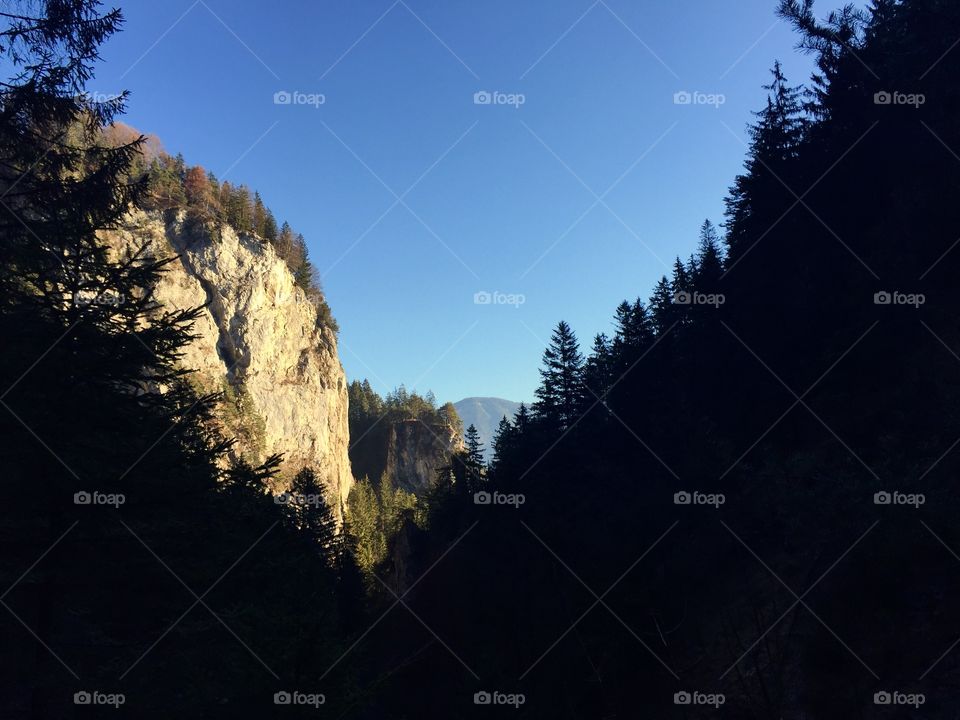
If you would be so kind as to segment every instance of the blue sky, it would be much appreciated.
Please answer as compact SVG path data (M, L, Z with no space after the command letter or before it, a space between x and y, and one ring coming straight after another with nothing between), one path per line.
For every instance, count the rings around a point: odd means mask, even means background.
M91 91L109 94L128 88L133 94L125 121L162 139L166 149L225 178L257 188L277 215L305 234L341 332L341 357L349 378L368 378L380 392L401 384L434 392L441 401L483 394L528 401L534 393L543 346L557 320L567 319L587 348L596 332L610 332L613 309L623 298L646 297L675 255L689 256L704 218L721 222L724 194L743 164L745 125L764 102L769 67L779 57L792 83L807 81L811 60L795 51L796 36L774 16L774 0L691 0L685 3L617 0L485 0L280 0L272 4L247 0L125 2L126 30L108 43ZM279 92L301 93L296 103L275 104L274 95ZM700 93L689 105L674 102L677 92Z

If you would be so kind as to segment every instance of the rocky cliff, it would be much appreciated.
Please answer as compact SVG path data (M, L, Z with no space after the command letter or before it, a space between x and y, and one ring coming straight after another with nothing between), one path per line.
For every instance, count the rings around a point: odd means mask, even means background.
M238 235L228 224L213 232L194 228L189 230L183 213L137 213L123 230L112 234L111 241L117 245L134 245L148 239L158 256L179 255L169 267L155 294L158 301L169 308L207 307L193 329L198 338L185 350L184 365L197 371L193 378L204 391L224 391L226 400L218 412L226 434L237 438L236 453L256 462L271 453L283 453L284 460L277 491L302 467L311 466L323 482L335 509L345 499L353 482L349 462L348 397L344 372L339 360L335 333L318 322L316 308L294 282L292 274L271 246L250 235Z
M419 495L424 493L433 485L439 469L450 464L452 455L463 448L463 442L458 432L448 425L429 423L419 420L406 420L392 423L389 428L387 439L386 472L395 486Z

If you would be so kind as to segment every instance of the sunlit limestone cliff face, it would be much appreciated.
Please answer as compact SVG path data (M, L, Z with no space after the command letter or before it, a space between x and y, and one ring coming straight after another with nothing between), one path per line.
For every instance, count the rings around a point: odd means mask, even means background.
M440 469L450 465L453 454L463 449L463 442L458 432L448 425L429 423L419 420L407 420L393 423L389 429L387 444L386 471L395 486L419 495L425 494L434 483Z
M284 459L277 491L302 467L311 466L327 488L329 500L336 510L345 499L353 482L349 464L348 398L344 372L338 357L335 331L318 323L316 308L296 284L290 271L272 247L249 235L239 235L228 225L212 232L189 227L182 213L137 213L132 216L124 229L111 234L110 241L116 246L135 246L147 239L158 257L179 256L168 268L154 296L166 307L179 309L207 305L193 330L198 337L184 352L183 365L198 371L191 377L203 391L224 391L226 399L217 413L226 435L238 438L235 454L256 462L273 453L283 453Z

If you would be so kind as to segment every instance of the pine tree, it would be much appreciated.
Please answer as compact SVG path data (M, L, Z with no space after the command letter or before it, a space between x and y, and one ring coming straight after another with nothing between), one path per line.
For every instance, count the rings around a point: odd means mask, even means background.
M483 445L480 441L479 432L472 423L465 431L465 441L467 456L471 464L480 467L483 463Z
M615 329L615 342L618 346L621 344L628 344L627 336L631 334L632 317L632 306L628 301L624 300L616 308L614 321Z
M253 233L255 229L253 224L254 218L254 205L253 194L250 188L246 185L241 185L238 191L238 195L237 200L240 211L238 232L247 233Z
M723 273L723 259L718 236L715 228L709 220L705 220L701 227L699 240L695 258L696 270L693 279L694 286L699 292L708 293L715 292L719 281Z
M172 166L172 171L181 184L185 180L187 169L185 158L179 151L173 159Z
M670 286L675 299L678 294L691 291L691 281L688 270L684 265L679 258L676 258L674 263L672 276Z
M801 101L801 87L791 87L782 71L782 65L777 61L771 71L772 81L763 88L768 91L767 106L763 111L757 113L758 121L751 129L751 160L757 162L782 161L796 156L797 151L804 137L808 124L804 116Z
M253 231L253 200L249 188L245 185L236 186L224 184L225 188L228 188L229 196L225 205L227 221L238 233L249 233Z
M813 89L804 109L820 121L827 121L846 108L852 99L855 103L861 96L852 85L836 82L846 66L860 65L863 50L864 30L869 21L869 14L851 3L829 15L826 23L822 24L814 16L812 0L780 0L776 14L792 24L801 34L800 48L815 53L817 70L813 75ZM879 6L884 10L890 11L890 4L885 2Z
M334 540L333 553L337 578L337 592L338 614L341 630L350 636L366 627L366 594L362 572L358 563L356 541L344 503L340 502L340 514L342 525Z
M308 258L308 254L306 242L304 236L298 233L294 242L294 255L289 264L294 276L295 283L311 296L315 287L314 269Z
M275 243L278 237L278 230L275 217L271 210L268 207L265 212L265 215L263 227L263 238L270 243Z
M220 199L220 182L212 171L207 171L207 178L208 186L207 203L211 218L219 222L223 222L223 210Z
M490 465L492 474L499 472L515 445L517 433L514 427L507 417L503 416L500 421L491 444L493 454Z
M534 408L537 417L553 430L562 432L568 429L576 420L585 398L582 374L583 360L575 334L566 322L561 321L552 334L551 341L543 356L543 366L540 371L541 383L535 393L537 398Z
M466 471L466 479L468 487L471 491L478 487L484 478L485 474L485 463L483 453L483 448L478 431L472 423L465 431L465 446L464 463Z
M147 190L143 202L145 209L162 210L186 206L186 196L184 192L182 179L176 168L174 159L166 155L162 155L152 160L147 170L146 181Z
M253 232L260 238L265 238L266 228L266 214L267 212L259 192L255 192L254 195L251 224Z
M654 338L654 326L645 305L641 300L637 299L633 304L624 301L617 308L615 318L616 332L610 348L612 370L613 374L619 376L626 372L643 354L652 343Z
M679 319L674 300L674 293L670 282L666 276L662 276L656 285L650 300L651 319L655 333L659 336L671 329Z
M610 341L604 333L595 336L592 352L585 362L583 374L585 387L587 391L586 400L587 406L591 405L595 398L603 398L606 394L614 380L614 370L613 353Z
M363 478L354 485L348 497L347 508L350 527L356 547L356 557L359 567L368 573L385 557L387 549L385 532L383 526L382 505L376 491L367 479Z
M737 257L751 247L756 236L769 228L795 200L791 192L781 184L789 181L790 175L786 166L797 154L809 127L800 98L801 89L789 86L778 61L771 72L773 78L770 84L763 87L768 91L766 108L756 113L757 121L749 129L750 141L745 173L737 177L725 202L728 233L727 240L731 257Z
M513 424L518 438L522 438L528 431L530 426L530 414L525 403L521 403L521 404L514 416Z
M695 289L692 284L692 280L688 268L676 257L670 282L670 287L674 309L673 316L676 322L676 329L680 332L690 321L690 314L689 297Z
M326 501L323 487L317 479L315 472L310 468L302 468L293 479L289 491L282 496L285 501L285 508L290 522L316 546L330 566L334 566L334 542L337 535L337 523L332 509Z

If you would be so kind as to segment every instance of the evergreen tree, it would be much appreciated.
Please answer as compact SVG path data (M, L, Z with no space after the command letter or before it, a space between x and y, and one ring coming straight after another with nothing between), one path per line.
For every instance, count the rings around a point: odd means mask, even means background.
M736 257L750 249L757 236L768 229L793 204L795 197L783 183L788 183L791 176L787 166L795 157L808 130L808 124L800 98L801 88L789 86L778 61L771 72L773 77L771 83L763 87L768 91L766 108L755 114L758 120L749 129L750 140L745 173L737 177L725 201L728 232L727 239L732 257Z
M585 399L588 406L593 404L594 399L604 397L614 381L614 364L613 353L610 341L605 334L601 333L595 337L593 347L590 355L585 362L583 374L585 387L587 391Z
M516 437L517 433L514 427L507 417L503 416L499 423L491 444L493 453L491 461L491 474L496 475L502 468L504 463L508 458L515 446Z
M145 209L165 210L185 206L187 201L183 186L183 181L175 166L174 160L165 154L153 159L148 167L146 177L147 193L143 201Z
M763 88L768 91L767 107L758 114L758 122L751 129L750 135L752 142L750 154L752 162L779 162L795 157L808 127L800 99L802 91L800 87L790 86L782 70L781 64L777 61L771 71L772 81Z
M677 323L677 329L682 330L690 321L690 307L687 300L695 289L692 284L689 270L678 257L674 263L670 286L674 308L674 317Z
M483 445L480 441L479 432L472 423L465 431L465 446L464 463L466 471L466 479L468 487L471 491L479 486L484 478L486 468L483 453Z
M311 468L302 468L293 479L289 491L281 496L290 521L296 528L316 546L331 567L335 567L334 552L335 539L337 535L337 522L332 509L327 503L322 486Z
M175 176L181 184L184 182L186 176L187 168L184 156L179 151L176 156L173 158L172 169Z
M319 292L318 279L315 275L314 269L308 258L308 252L304 235L297 233L294 243L294 252L289 264L294 276L295 283L311 296L315 291Z
M342 527L335 537L333 545L333 555L337 577L337 590L338 612L342 631L350 636L366 628L366 594L363 575L357 560L357 549L356 540L345 505L341 500L340 507L340 516L342 520Z
M265 239L266 231L266 208L258 191L254 195L251 224L253 232L260 238Z
M483 464L483 445L480 441L479 432L472 423L465 431L465 441L467 457L471 465L480 468Z
M278 230L275 217L271 210L267 207L265 214L263 225L263 231L262 235L265 240L271 243L276 243L278 236Z
M289 223L285 221L281 226L275 246L277 252L280 257L286 261L291 257L294 249L295 235Z
M525 403L522 402L514 417L513 424L518 438L522 438L529 430L531 422L530 414Z
M366 477L354 484L348 497L347 514L350 529L356 549L356 559L360 568L369 573L385 557L387 549L387 539L384 530L381 504L376 491Z
M212 171L208 171L207 175L208 187L206 198L207 204L211 218L221 223L224 219L223 214L223 210L220 199L220 182Z
M701 227L698 245L695 257L696 263L696 272L693 278L693 283L698 292L709 293L716 292L721 277L723 273L723 259L718 236L715 228L709 220L705 220Z
M650 300L651 322L656 335L661 335L673 327L679 318L674 300L674 292L670 282L666 276L662 276L656 285Z
M610 350L612 369L612 373L618 377L627 371L643 354L651 344L654 338L654 326L645 304L638 298L633 304L624 301L618 306L615 316L615 334Z
M245 185L236 186L230 185L229 194L226 205L227 222L239 233L249 233L253 231L253 200L249 188Z
M537 398L534 408L535 415L554 431L564 432L576 421L584 400L584 391L582 374L583 360L575 334L566 322L561 321L552 334L551 341L543 356L543 366L540 371L541 383L535 393Z
M816 19L813 10L813 0L780 0L777 12L779 16L794 25L801 35L800 47L806 51L815 53L817 70L812 76L813 87L805 109L819 121L827 121L846 110L851 99L862 97L854 86L836 81L844 71L853 68L854 74L862 71L863 42L869 19L869 13L849 3L839 10L830 13L825 24ZM889 13L891 8L890 3L884 2L878 6Z
M688 270L684 265L679 258L676 258L674 263L672 276L670 286L675 299L678 294L688 292L692 290L690 276Z

